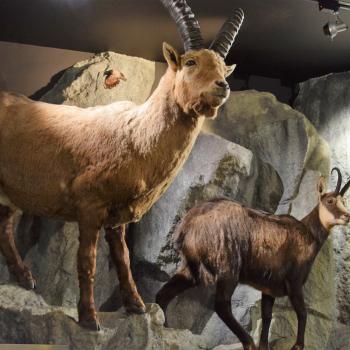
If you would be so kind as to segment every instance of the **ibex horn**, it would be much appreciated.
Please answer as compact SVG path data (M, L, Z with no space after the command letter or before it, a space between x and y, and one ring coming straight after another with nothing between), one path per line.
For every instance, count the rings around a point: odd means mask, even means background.
M335 171L336 171L338 175L338 178L336 187L335 191L338 195L340 193L342 182L342 177L340 169L336 167L334 167L331 172L332 174L334 170Z
M194 15L191 9L187 4L185 0L160 0L167 9L172 17L175 21L181 36L183 43L185 51L192 50L200 49L204 47L204 42L201 35L200 28L199 24Z
M218 34L210 46L210 50L211 49L215 51L224 59L225 59L235 39L235 38L239 31L244 19L244 14L243 10L239 8L234 10L232 15L227 19L221 28Z

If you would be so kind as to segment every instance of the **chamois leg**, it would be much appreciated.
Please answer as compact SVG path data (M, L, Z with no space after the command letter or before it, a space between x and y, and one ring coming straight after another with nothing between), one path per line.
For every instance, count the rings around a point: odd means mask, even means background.
M14 275L18 281L19 285L27 289L35 289L35 280L32 275L28 267L23 263L22 259L19 254L14 241L13 232L13 217L14 211L9 208L10 207L0 205L0 249L2 253L6 260L7 265L10 273Z
M263 293L262 296L261 306L262 324L262 328L259 346L259 350L267 350L269 349L268 342L268 338L270 325L272 317L272 311L275 300L275 298Z
M297 315L298 325L297 340L295 344L290 350L304 350L304 339L307 317L307 312L305 304L302 289L302 285L299 286L294 286L289 288L289 298L294 309Z
M184 267L177 271L175 275L159 290L156 296L156 302L163 310L165 314L167 307L173 298L174 298L185 290L195 286L198 284L192 276L187 267Z
M117 269L121 293L123 304L127 312L140 314L145 312L145 306L139 294L131 272L130 265L129 251L125 239L125 225L122 225L116 228L105 227L105 237L107 242L108 242L112 259Z
M78 273L80 292L80 299L78 304L79 324L83 327L93 330L99 330L100 328L95 309L93 291L93 285L96 268L96 256L97 242L99 234L99 229L94 225L90 225L87 223L79 222L79 238L78 261Z
M256 350L256 348L253 340L251 337L244 329L234 317L232 313L231 299L234 291L237 285L237 281L232 279L222 279L217 282L216 288L215 303L215 310L218 315L222 320L231 330L239 339L243 346L244 350Z

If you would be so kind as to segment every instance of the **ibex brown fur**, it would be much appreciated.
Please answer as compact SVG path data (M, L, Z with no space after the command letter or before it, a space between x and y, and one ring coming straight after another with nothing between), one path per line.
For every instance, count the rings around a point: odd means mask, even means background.
M11 93L0 92L0 247L9 267L23 286L33 288L35 284L34 278L19 256L13 240L12 219L14 211L19 208L35 215L54 217L79 223L78 273L80 286L79 317L80 324L91 329L99 329L93 298L93 282L95 273L96 247L100 228L104 226L111 253L117 268L124 305L130 312L144 312L145 306L137 291L129 266L129 253L125 241L125 224L139 220L168 187L187 158L191 150L205 117L214 117L229 95L229 87L225 79L235 68L226 66L223 59L232 43L225 40L227 51L204 50L198 24L184 0L163 1L173 16L181 16L177 23L185 37L185 52L182 56L168 44L163 44L163 53L169 67L155 91L145 103L139 106L129 102L118 102L105 106L84 108L35 102L23 96ZM241 10L236 16L242 22Z
M345 191L339 192L340 188L333 192L325 194L325 184L322 177L318 186L319 202L313 211L300 221L289 215L273 215L246 207L236 202L226 199L218 199L203 203L191 209L183 219L175 234L175 241L182 258L182 264L176 273L157 294L156 300L164 310L172 299L181 292L202 282L216 284L216 296L215 309L218 315L237 336L246 350L255 350L256 348L252 339L232 315L231 306L231 297L238 283L244 283L262 291L262 316L263 324L259 350L268 350L268 337L273 305L276 297L288 295L298 317L298 331L296 344L291 349L298 350L304 349L304 335L307 315L302 290L316 256L329 234L329 230L335 225L346 225L349 221L350 215L344 206L342 197Z

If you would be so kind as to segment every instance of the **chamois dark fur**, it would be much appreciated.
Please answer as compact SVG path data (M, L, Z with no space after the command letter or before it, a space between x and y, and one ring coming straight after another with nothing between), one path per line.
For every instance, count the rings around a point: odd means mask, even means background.
M349 222L350 214L345 208L342 196L349 186L349 182L340 193L339 185L336 191L325 194L325 185L322 177L318 185L319 203L307 216L300 221L289 215L274 215L247 207L229 199L216 199L202 203L189 210L174 233L175 245L183 260L176 273L158 293L156 300L164 310L173 298L186 289L201 284L216 284L215 310L219 316L238 337L246 349L252 350L256 348L251 337L233 317L231 309L231 297L238 283L248 284L262 292L262 313L263 325L259 348L261 350L268 349L268 335L274 301L276 297L289 296L298 318L298 332L297 341L292 350L304 349L304 337L306 321L306 310L303 298L302 287L306 281L317 254L328 237L330 229L335 225L344 225ZM339 181L341 176L339 171Z

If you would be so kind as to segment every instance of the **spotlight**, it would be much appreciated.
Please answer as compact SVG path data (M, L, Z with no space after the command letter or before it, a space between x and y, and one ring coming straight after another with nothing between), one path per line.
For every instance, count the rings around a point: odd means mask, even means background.
M336 22L328 22L323 28L324 34L332 39L339 33L348 30L348 25L343 22L339 16L339 12L341 9L350 10L350 0L308 0L310 1L317 2L320 11L326 11L332 13L336 16Z
M337 34L342 32L348 30L348 25L342 21L338 14L336 14L336 21L334 22L328 22L323 28L323 30L325 35L330 37L333 41L333 39Z

